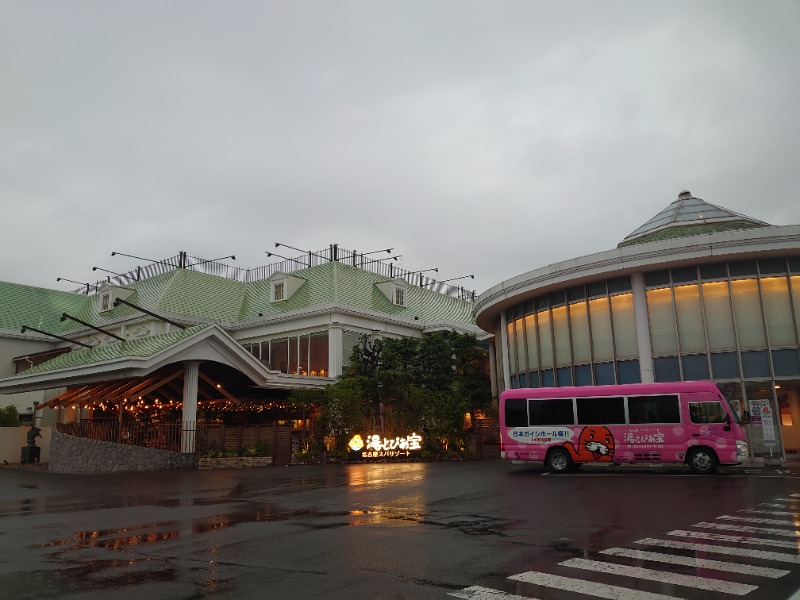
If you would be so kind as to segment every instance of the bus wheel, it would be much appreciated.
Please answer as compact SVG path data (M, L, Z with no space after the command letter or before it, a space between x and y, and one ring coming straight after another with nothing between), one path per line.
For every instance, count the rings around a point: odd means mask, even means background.
M563 473L568 471L573 467L573 462L568 452L562 448L553 448L548 454L546 464L551 471L557 473Z
M687 457L687 463L694 474L711 474L715 472L718 464L718 460L715 453L711 450L707 448L696 448L691 451Z

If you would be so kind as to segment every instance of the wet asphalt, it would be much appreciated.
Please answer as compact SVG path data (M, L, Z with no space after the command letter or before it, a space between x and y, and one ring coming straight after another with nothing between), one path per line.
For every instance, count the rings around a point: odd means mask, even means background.
M54 474L39 466L0 469L0 598L19 600L91 598L177 598L446 599L452 597L492 598L478 595L476 590L494 590L525 598L564 600L599 596L508 579L530 571L602 586L624 586L636 591L694 600L732 597L729 592L711 591L677 583L603 573L578 572L568 567L570 559L611 561L603 552L611 548L645 549L636 541L663 537L671 531L696 529L699 523L735 523L724 518L759 510L783 513L786 528L765 526L744 535L777 543L793 563L758 558L754 544L723 560L774 568L777 563L784 575L769 577L714 572L724 582L751 587L748 600L778 600L790 597L800 586L800 495L800 474L790 469L723 469L715 476L695 476L682 469L589 468L563 475L549 475L538 466L518 466L495 461L475 462L320 465L241 470L82 475ZM708 578L704 557L721 559L704 551L668 550L674 555L691 557L692 565L662 566L637 558L613 558L614 564ZM742 548L734 541L717 542L731 548Z

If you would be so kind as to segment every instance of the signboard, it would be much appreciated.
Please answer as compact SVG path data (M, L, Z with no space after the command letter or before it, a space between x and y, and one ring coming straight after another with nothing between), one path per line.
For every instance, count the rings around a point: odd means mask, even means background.
M762 400L751 400L750 405L752 414L751 419L751 424L761 425L762 429L763 441L766 446L774 446L776 442L773 416L769 400L764 399Z
M350 460L371 459L381 459L394 458L401 459L418 457L421 452L422 436L414 432L404 437L386 438L376 434L368 435L363 437L359 434L353 435L348 444Z

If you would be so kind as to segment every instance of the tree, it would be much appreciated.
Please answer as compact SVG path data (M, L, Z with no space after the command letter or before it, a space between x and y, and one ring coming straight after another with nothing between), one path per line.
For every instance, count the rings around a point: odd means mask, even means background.
M19 418L18 411L16 407L12 405L9 405L4 408L0 410L0 426L19 426Z

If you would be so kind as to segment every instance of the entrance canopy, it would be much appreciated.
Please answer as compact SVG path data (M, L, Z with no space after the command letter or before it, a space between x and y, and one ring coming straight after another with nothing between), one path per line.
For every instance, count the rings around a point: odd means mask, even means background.
M15 393L63 387L92 389L96 392L103 392L117 388L115 396L124 391L131 393L139 385L144 389L157 383L163 369L169 365L191 361L220 363L239 371L257 387L283 389L302 387L319 387L327 382L280 373L271 369L247 351L234 339L216 324L197 326L178 331L68 352L11 377L0 379L0 393Z

